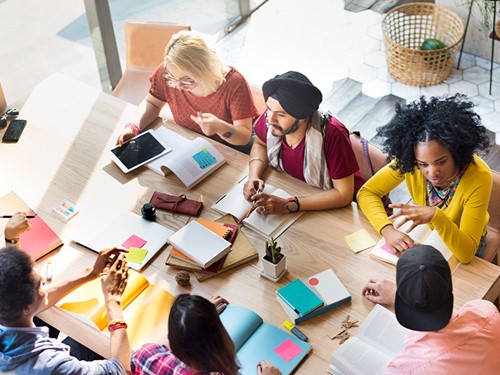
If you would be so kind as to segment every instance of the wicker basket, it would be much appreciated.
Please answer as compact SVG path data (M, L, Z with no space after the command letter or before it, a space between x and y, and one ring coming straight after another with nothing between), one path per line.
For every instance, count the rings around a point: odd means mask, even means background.
M438 84L447 78L451 71L460 43L464 36L464 27L460 18L453 12L443 7L429 3L412 3L397 7L387 13L383 20L382 25L386 57L389 72L395 80L412 86L428 86ZM438 50L419 50L424 40L434 38L443 42L448 47Z

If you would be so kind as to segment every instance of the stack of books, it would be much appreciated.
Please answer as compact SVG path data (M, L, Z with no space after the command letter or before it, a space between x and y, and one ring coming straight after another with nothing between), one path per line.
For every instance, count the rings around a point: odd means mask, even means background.
M226 215L221 218L213 222L202 218L198 218L197 222L208 228L221 237L224 238L232 244L230 252L205 268L188 255L175 246L171 246L169 254L165 263L169 266L190 271L194 271L194 276L200 281L204 280L248 262L258 257L258 252L245 235L239 230L234 219L230 215Z
M351 295L331 269L329 269L310 277L304 281L297 279L288 284L276 291L277 299L291 320L296 324L309 319L320 314L347 303L351 302Z

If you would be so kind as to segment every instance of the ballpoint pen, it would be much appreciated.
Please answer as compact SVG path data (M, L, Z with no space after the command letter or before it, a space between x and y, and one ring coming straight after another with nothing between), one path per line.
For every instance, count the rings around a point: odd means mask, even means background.
M256 208L255 208L252 206L251 206L246 213L237 223L238 227L246 218L248 218L251 214ZM260 193L261 191L262 190L258 189L256 190L256 194ZM255 202L257 201L253 200L253 204L257 203Z
M12 215L1 215L0 218L11 218L14 216ZM31 218L35 218L35 215L26 215L25 217L29 219Z

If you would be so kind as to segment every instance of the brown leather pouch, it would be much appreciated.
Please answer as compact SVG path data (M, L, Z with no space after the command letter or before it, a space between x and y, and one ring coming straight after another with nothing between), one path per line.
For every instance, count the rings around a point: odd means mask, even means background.
M203 207L203 202L193 200L188 198L183 194L179 196L175 196L163 193L158 192L154 192L150 202L153 205L158 209L162 209L171 212L185 214L193 216L197 216L200 214Z

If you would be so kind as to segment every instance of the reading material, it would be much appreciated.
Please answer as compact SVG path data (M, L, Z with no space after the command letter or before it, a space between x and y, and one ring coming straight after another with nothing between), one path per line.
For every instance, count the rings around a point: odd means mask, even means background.
M227 254L231 249L231 243L219 236L196 221L191 221L168 238L168 242L172 244L177 249L189 257L193 261L204 268L209 266Z
M209 141L202 138L197 138L192 141L182 136L163 126L154 131L156 137L172 146L172 152L154 160L146 165L150 169L161 175L167 176L171 171L179 178L188 189L194 186L213 172L226 162L223 156Z
M126 211L104 225L98 220L91 223L87 223L83 230L78 232L77 238L72 239L77 243L96 252L109 247L120 246L127 248L133 247L145 249L147 253L140 263L128 262L129 266L136 270L142 269L161 248L166 244L168 237L174 233L174 231L155 222L147 221L140 216L128 211ZM136 260L141 258L135 258Z
M175 296L160 287L149 284L146 278L134 271L129 271L129 277L127 285L122 297L122 303L124 318L128 325L127 331L133 350L147 342L157 342L166 336L168 327L168 315ZM108 319L100 279L96 279L81 286L62 299L57 306L74 314L90 326L107 333Z
M352 298L350 294L342 283L331 269L328 269L310 277L302 283L317 296L318 296L323 303L321 307L315 309L307 314L301 316L295 311L277 295L277 299L280 303L287 314L294 323L297 324L330 310L350 302Z
M333 355L328 370L329 374L356 375L372 374L374 375L381 374L393 358L402 351L404 344L404 340L408 330L399 324L394 314L380 305L375 306L360 327L357 335L349 339L342 345L337 350Z
M28 219L31 226L31 229L20 235L20 248L29 254L35 261L58 248L63 244L61 239L40 216L35 214L35 212L29 208L27 204L23 202L15 192L11 192L0 198L0 213L14 214L18 212L24 212L28 215L35 215L33 219Z
M234 187L227 193L212 205L212 208L223 214L231 214L238 220L244 219L242 224L269 239L273 238L275 239L280 235L300 217L304 212L293 213L278 215L261 215L255 209L246 219L245 217L252 205L243 197L243 186L246 181L245 177ZM292 195L283 190L272 186L267 183L263 192L275 195L286 199Z
M427 224L422 224L414 228L408 235L417 243L429 245L433 246L440 251L449 264L452 273L457 269L460 263L458 259L454 256L436 231L431 229ZM399 259L395 252L389 248L383 237L382 237L370 252L370 256L395 265ZM408 221L401 226L398 230L405 232L410 227L411 223Z
M286 332L268 323L263 322L262 318L254 312L244 307L229 305L220 316L223 324L227 330L234 343L236 348L238 361L241 366L241 374L246 375L255 375L256 371L256 365L262 360L268 361L278 368L283 375L290 374L306 356L311 349L311 345L298 339Z
M317 308L323 305L324 302L310 289L299 279L295 279L295 280L284 286L276 291L277 296L283 301L295 312L301 317L306 315Z
M256 249L243 232L238 231L238 233L234 233L235 237L231 248L232 248L231 252L224 258L216 262L208 268L204 269L185 260L178 259L170 254L166 261L166 264L173 267L195 271L194 274L198 281L202 281L218 274L229 270L259 257ZM226 215L215 221L215 222L236 226L236 222L231 215ZM221 261L221 265L217 264Z

